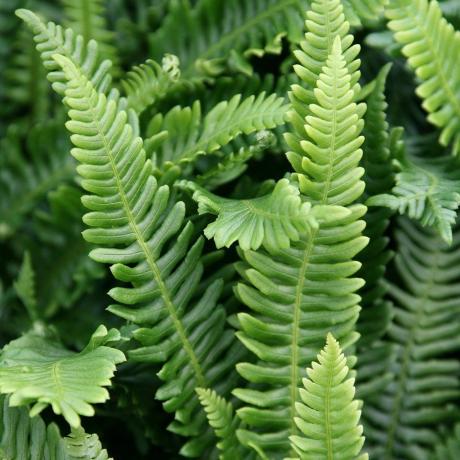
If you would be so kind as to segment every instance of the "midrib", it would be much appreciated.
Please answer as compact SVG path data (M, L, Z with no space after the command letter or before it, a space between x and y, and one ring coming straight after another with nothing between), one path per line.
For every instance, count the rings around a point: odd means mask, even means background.
M177 315L176 310L168 290L164 282L160 271L136 222L125 193L113 156L109 143L104 133L94 112L94 107L90 105L90 110L99 135L101 138L106 152L108 156L113 176L116 181L117 189L120 195L124 210L128 218L129 225L136 236L136 240L144 253L147 262L152 272L160 290L161 294L180 339L184 349L189 357L196 376L198 386L206 388L207 384L201 366L190 342L183 326Z
M435 256L434 261L432 266L430 279L421 298L420 307L417 312L413 326L410 330L409 338L405 345L404 353L402 361L401 371L399 373L399 379L396 392L388 433L387 440L385 445L384 460L394 460L393 452L396 434L396 430L399 426L399 421L401 413L403 398L405 394L410 364L411 364L411 355L414 344L414 341L419 329L419 325L425 315L425 306L430 294L438 268L439 249Z

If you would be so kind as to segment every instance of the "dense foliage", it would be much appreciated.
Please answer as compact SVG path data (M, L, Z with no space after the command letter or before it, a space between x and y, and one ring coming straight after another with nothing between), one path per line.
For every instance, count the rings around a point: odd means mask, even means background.
M104 0L11 0L0 2L0 280L0 460L38 460L191 458L237 460L273 459L418 460L460 459L460 232L456 223L460 199L460 26L459 0Z

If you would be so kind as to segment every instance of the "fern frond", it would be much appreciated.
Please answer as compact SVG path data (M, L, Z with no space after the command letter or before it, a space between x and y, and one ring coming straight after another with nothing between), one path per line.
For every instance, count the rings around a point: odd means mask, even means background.
M57 426L53 423L47 426L40 416L30 417L26 408L14 408L9 406L9 398L0 394L0 457L3 460L69 460L67 454L64 441L60 434Z
M158 61L164 53L173 53L179 57L184 78L199 76L215 76L224 70L226 65L249 75L253 70L247 59L252 55L260 56L266 53L280 53L282 46L281 38L286 35L289 41L295 43L299 41L301 35L303 13L309 4L304 0L257 0L249 3L244 0L231 0L224 2L216 2L212 0L198 0L193 7L188 0L173 2L170 12L159 29L149 37L151 56Z
M388 4L389 0L343 0L344 9L347 19L352 26L373 25L383 17L385 6Z
M32 266L31 257L29 252L25 252L21 268L16 281L14 284L14 288L19 298L20 298L27 310L31 319L33 320L37 319L37 302L35 280L35 273Z
M276 185L274 189L270 194L260 197L247 200L234 200L220 197L212 193L192 182L186 181L179 184L193 191L193 198L198 204L199 214L211 213L218 216L216 220L205 228L204 233L208 239L214 239L217 248L230 247L236 240L243 250L257 250L261 245L270 250L290 248L290 241L299 241L301 234L306 232L309 225L315 224L311 214L311 205L306 202L302 203L298 189L289 183L288 179L282 179Z
M126 360L122 351L103 345L109 341L117 340L119 333L115 330L107 331L104 326L100 326L93 335L87 347L80 353L69 352L58 343L46 339L32 332L27 334L5 346L0 356L0 393L10 394L10 405L17 406L34 403L30 412L31 416L38 415L49 403L56 414L62 414L72 427L80 427L80 415L93 416L94 410L90 404L103 402L108 399L108 392L104 387L109 385L117 364Z
M460 205L460 175L457 162L453 159L444 155L437 158L411 158L406 155L401 158L399 164L401 170L396 176L396 184L390 194L377 195L369 199L367 203L370 206L385 206L418 221L424 226L434 227L447 243L452 242L452 227L456 221L458 209Z
M301 192L305 199L328 210L338 206L345 207L346 213L329 221L318 218L318 228L309 230L298 243L292 243L291 248L272 255L262 250L241 252L244 262L237 267L246 282L236 287L238 296L252 311L238 315L240 326L239 338L259 359L254 363L239 363L237 369L252 386L234 390L234 394L247 405L236 412L250 429L238 431L239 439L247 445L253 445L266 452L268 458L276 458L290 451L288 437L299 433L294 421L295 405L299 400L298 388L302 369L309 365L323 345L324 338L329 331L340 339L344 347L348 347L358 339L354 329L360 307L356 292L363 284L362 279L350 278L361 267L353 258L368 242L361 234L365 223L360 219L366 211L365 206L353 203L362 193L364 186L360 179L364 171L358 166L362 153L360 149L363 139L360 135L363 124L361 117L365 106L354 103L355 93L351 87L351 79L341 47L340 37L336 37L331 53L320 77L315 92L317 103L310 105L311 115L306 118L306 129L311 140L294 143L295 153L287 154L296 169Z
M86 44L91 40L98 42L99 51L102 58L110 60L114 65L115 71L118 64L118 58L116 49L113 44L114 33L108 29L106 17L106 0L62 0L63 7L66 20L66 25L77 34L83 37ZM55 52L62 54L58 49Z
M307 370L308 378L303 378L303 386L300 390L301 402L296 403L297 416L294 421L303 435L290 436L290 441L300 458L316 460L338 458L345 460L368 460L367 454L360 454L364 442L363 429L359 422L361 413L359 409L360 401L354 400L355 391L354 384L354 379L349 376L350 372L339 344L329 332L325 347L317 357L317 362L313 362Z
M454 404L460 394L460 362L454 357L460 347L459 305L458 301L460 272L459 263L460 232L455 230L452 247L447 246L436 234L405 219L400 219L396 239L398 245L395 260L395 279L400 280L399 286L391 284L389 293L395 304L395 314L386 339L396 350L396 358L392 366L393 380L385 389L367 401L363 413L370 454L375 458L406 458L411 459L428 458L428 451L439 441L438 426L457 417L457 410Z
M436 0L391 0L385 14L389 20L388 27L394 32L394 36L397 42L403 45L402 51L421 82L416 92L423 100L423 107L428 113L428 120L436 126L441 129L440 143L445 146L452 144L453 155L459 154L460 144L460 75L456 70L457 66L457 57L460 52L460 32L454 30L453 26L444 19L439 5Z
M55 59L63 66L69 81L65 101L70 108L67 126L72 134L73 154L81 164L78 168L84 188L93 195L83 196L83 204L91 210L83 219L91 228L83 233L86 240L99 246L89 254L98 262L112 264L111 270L116 279L134 286L113 288L109 293L118 304L109 307L110 311L143 327L134 332L134 337L144 346L130 353L134 360L165 363L158 375L164 382L155 395L163 401L166 411L176 412L176 419L170 426L171 431L194 438L180 451L189 456L199 456L212 442L212 435L206 426L206 419L195 392L195 387L212 388L225 396L233 385L232 369L241 352L233 346L233 333L225 327L226 317L224 309L216 305L222 289L222 280L205 283L206 288L200 291L203 266L200 259L204 240L200 237L191 245L194 232L191 222L184 223L185 206L183 202L176 202L167 185L160 186L152 174L152 164L146 158L141 139L135 137L132 128L127 122L127 115L119 106L116 99L107 99L105 95L96 91L94 87L75 65L64 57L56 55Z
M172 86L176 83L180 76L179 59L175 56L167 53L162 59L162 66L150 58L143 64L134 67L121 82L127 97L129 107L134 109L139 115L150 106L158 99L165 96Z
M159 166L169 163L180 164L193 162L199 155L208 154L214 152L241 134L249 134L259 130L272 129L284 123L284 120L288 107L284 102L284 98L272 94L268 96L263 92L256 97L252 95L241 101L241 95L236 95L228 101L222 101L210 110L206 115L202 116L200 102L195 102L192 107L182 108L178 106L169 111L164 117L160 114L156 115L151 122L148 134L152 140L165 131L169 132L165 140L161 139L157 146L148 148L154 152L155 163Z
M239 421L234 412L232 404L221 397L213 390L197 388L197 392L201 403L205 410L210 424L214 430L217 436L220 440L217 445L221 452L219 456L220 460L233 460L242 458L243 454L243 447L239 443L236 436L236 430L239 424ZM247 454L243 458L250 458Z
M454 428L453 433L446 439L442 442L435 446L434 452L429 456L429 460L457 460L460 456L460 424L456 424Z
M65 91L65 77L62 70L52 57L56 53L64 56L71 60L75 65L81 68L83 73L94 85L98 91L105 92L108 90L111 80L109 70L112 64L109 60L102 60L96 41L92 40L86 43L84 37L76 34L70 29L64 29L60 26L48 21L47 25L34 13L25 9L20 9L16 11L16 15L20 17L35 34L34 39L37 44L36 46L45 67L48 73L47 77L52 84L53 89L59 94L63 95Z
M96 434L86 434L83 429L73 429L70 435L64 438L65 447L67 452L68 460L114 460L108 456L107 449L103 449L98 437Z

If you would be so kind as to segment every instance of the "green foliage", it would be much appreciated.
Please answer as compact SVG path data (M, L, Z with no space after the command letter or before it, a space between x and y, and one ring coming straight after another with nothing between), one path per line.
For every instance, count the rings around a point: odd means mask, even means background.
M90 435L85 433L83 429L79 428L72 431L70 435L64 439L65 446L67 451L68 460L114 460L109 457L107 451L102 446L97 435L94 434Z
M291 436L290 440L294 449L301 459L328 459L335 458L363 460L369 459L367 454L359 455L364 443L363 430L362 426L358 425L360 416L360 402L354 400L354 379L349 376L350 372L339 344L332 335L328 333L326 345L317 358L317 362L312 362L312 367L307 369L308 378L303 378L303 387L300 391L301 402L296 403L297 416L294 420L302 435Z
M14 284L14 289L26 308L30 316L33 320L37 319L37 313L36 311L37 303L35 281L35 274L32 266L30 254L29 252L25 252L21 268L17 280Z
M9 401L10 405L17 406L34 403L30 412L31 416L38 415L49 403L56 414L62 414L72 427L80 427L80 415L90 416L94 414L94 408L89 404L105 402L108 398L108 393L104 386L108 386L115 370L115 365L125 361L125 356L121 351L104 345L120 338L117 330L108 331L101 325L95 332L86 348L79 353L70 352L54 341L45 338L34 332L30 332L5 346L0 357L0 393L11 395Z
M439 443L435 448L434 453L430 456L430 460L455 460L460 454L460 425L457 424L454 428L452 435L442 442Z

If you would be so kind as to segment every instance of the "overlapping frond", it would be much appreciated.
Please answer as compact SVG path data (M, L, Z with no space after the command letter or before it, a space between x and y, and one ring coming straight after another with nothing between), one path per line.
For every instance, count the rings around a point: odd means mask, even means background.
M388 4L389 0L342 0L342 1L347 19L352 26L369 25L367 24L373 25L383 18L385 6Z
M213 76L222 72L226 66L250 74L252 70L247 58L253 55L260 56L266 53L280 53L282 48L281 38L287 36L288 40L295 43L301 38L303 13L307 9L308 0L256 0L249 2L242 0L232 0L224 2L216 2L212 0L198 0L192 8L189 0L181 0L173 3L170 10L161 27L149 37L151 56L158 61L164 53L173 53L179 57L181 63L183 76L187 78L195 76Z
M402 51L421 82L416 92L423 100L423 107L428 113L428 120L436 126L441 129L440 141L442 145L452 144L453 154L458 155L460 147L460 75L457 71L457 58L460 53L460 32L454 30L453 26L444 19L437 0L391 0L387 9L386 14L389 20L388 27L393 31L396 41L404 45Z
M0 358L0 393L10 394L10 405L17 406L34 403L29 415L36 415L50 404L56 414L62 414L72 427L80 427L80 415L90 416L94 414L94 408L89 404L104 402L109 398L108 392L104 387L110 385L116 365L126 360L122 351L104 345L119 338L119 333L115 330L108 331L104 326L100 326L95 332L86 348L79 353L71 352L58 343L31 332L11 342L3 348Z
M171 197L168 185L159 186L152 173L152 164L146 157L141 139L135 137L132 128L127 122L127 116L114 99L108 100L104 94L97 92L92 84L71 61L61 56L54 57L63 67L69 80L65 101L70 108L67 126L72 133L73 154L81 164L78 168L84 188L93 195L83 196L84 205L91 210L83 219L91 228L84 232L84 238L98 246L90 255L99 262L112 264L111 271L119 281L132 283L132 287L116 287L108 293L118 304L109 307L110 311L137 324L145 326L134 332L134 336L144 346L130 353L134 360L165 363L158 375L164 382L155 395L163 401L165 410L176 413L175 421L170 425L171 431L196 438L183 447L182 452L190 457L200 455L212 442L212 434L206 426L206 419L195 392L195 387L212 388L225 396L233 385L232 368L240 353L232 346L233 333L225 328L226 314L217 304L222 288L220 279L207 283L201 280L203 269L201 258L203 238L193 241L194 233L192 224L184 222L185 207L183 202L177 202Z
M398 251L395 261L395 279L399 281L398 286L391 284L389 292L395 304L395 314L386 341L396 348L396 358L392 366L394 378L386 388L367 400L363 415L369 451L373 458L402 458L413 459L428 458L430 448L439 441L438 426L457 417L457 410L454 404L460 394L459 378L460 364L454 355L460 347L459 301L459 257L460 233L455 230L452 246L448 246L433 232L422 228L406 219L401 218L396 236Z
M153 152L156 165L161 166L167 163L182 164L192 162L200 155L214 152L241 134L249 134L259 130L272 129L284 123L284 119L288 108L283 98L274 94L268 95L262 93L257 96L250 96L241 101L241 95L236 95L228 101L223 101L219 103L203 116L201 112L201 105L197 100L192 107L181 108L177 106L165 115L159 114L154 117L150 124L149 129L150 142L149 151ZM167 131L168 135L165 140L163 133Z
M361 413L360 408L360 401L354 400L355 393L354 382L339 344L332 335L328 334L325 348L317 355L317 362L313 362L307 370L308 378L303 378L303 386L300 390L301 402L296 403L296 413L295 422L302 434L289 437L294 449L301 459L308 460L326 460L334 458L340 458L344 460L368 460L368 454L360 454L364 442L363 429L359 422Z
M96 434L86 434L83 429L79 428L72 431L64 440L68 460L114 460L109 457L106 449L103 448L101 442Z
M245 200L234 200L220 197L189 181L184 182L183 186L193 191L193 199L198 202L198 210L200 214L210 213L218 216L216 220L205 228L204 233L207 238L214 239L217 248L228 247L237 241L242 250L257 250L261 245L270 250L285 249L290 246L290 241L299 241L301 235L307 232L308 226L314 224L314 219L310 212L312 206L306 202L302 203L298 189L289 183L288 179L282 179L276 185L273 191L269 194L261 197Z
M301 193L311 204L324 206L331 215L338 205L347 212L324 221L318 218L318 228L309 230L298 243L292 243L290 249L271 254L264 251L242 251L243 262L237 267L246 282L237 286L237 295L250 308L251 312L238 314L240 329L238 336L245 346L255 354L258 360L254 363L239 363L237 369L251 386L233 391L246 405L237 412L249 429L239 430L239 439L247 445L255 445L271 459L289 452L288 436L299 434L294 421L295 405L299 400L298 386L301 380L301 370L308 366L322 347L327 333L332 332L346 348L357 340L354 328L360 309L356 292L363 284L361 279L351 278L361 265L352 259L368 242L361 234L365 223L360 219L366 211L365 205L352 204L361 195L364 185L360 179L364 171L358 165L361 157L363 105L357 105L349 71L341 47L341 39L337 36L314 93L318 103L311 104L305 127L309 139L292 145L294 151L287 154L296 171Z
M54 90L59 94L63 95L65 91L65 77L62 70L52 57L56 53L65 56L82 69L82 73L94 84L98 91L104 92L108 90L111 80L109 73L111 63L108 59L103 60L98 49L98 45L96 41L92 40L86 42L84 36L75 34L72 29L66 29L49 21L47 25L34 13L25 9L20 9L15 12L29 27L33 31L37 49L40 54L43 64L48 72L48 78L52 84Z

